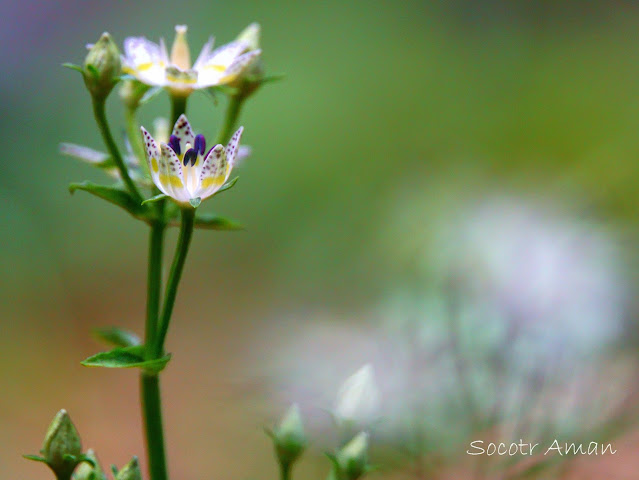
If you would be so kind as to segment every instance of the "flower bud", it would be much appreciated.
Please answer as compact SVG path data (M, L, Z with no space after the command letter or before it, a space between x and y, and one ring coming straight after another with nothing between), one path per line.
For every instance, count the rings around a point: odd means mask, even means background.
M101 468L95 452L91 449L89 449L84 456L84 460L79 464L74 473L72 479L75 480L106 480Z
M115 477L115 480L142 480L142 478L137 457L134 456L130 462L128 463L119 471Z
M106 98L117 82L121 71L121 65L120 54L116 45L109 34L105 32L95 44L91 46L84 63L84 69L83 74L86 86L94 97L102 98Z
M282 465L290 466L300 457L306 447L307 442L298 405L294 404L287 411L280 423L272 433L272 437L274 442L278 459Z
M69 478L71 474L79 462L82 450L80 437L67 412L63 409L58 412L48 429L41 452L46 462L59 478Z
M338 452L335 458L338 471L338 478L345 480L355 480L360 478L369 470L368 461L368 434L365 432L360 432L347 444Z
M380 395L375 381L373 368L370 364L366 364L344 382L338 392L333 413L339 426L356 427L366 426L376 419L379 413Z

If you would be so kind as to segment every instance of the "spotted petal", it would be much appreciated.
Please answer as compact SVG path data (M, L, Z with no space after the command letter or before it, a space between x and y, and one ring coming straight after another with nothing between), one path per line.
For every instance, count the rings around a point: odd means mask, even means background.
M148 131L143 126L141 128L147 161L153 182L159 187L160 160L161 158L160 152L154 139Z
M186 203L192 198L185 186L184 181L182 165L179 159L173 150L167 145L163 143L160 147L161 151L158 180L156 184L162 192L170 196L179 202Z
M159 45L154 43L143 37L128 37L124 42L124 50L125 54L122 57L123 71L132 75L144 83L159 86L164 86L166 82L165 75L165 68L167 64L167 59L166 48L162 41Z
M220 81L222 83L229 83L235 80L240 75L246 71L249 67L255 63L261 54L261 50L255 50L246 53L240 56L228 67Z
M200 187L196 195L204 199L215 193L227 180L232 167L228 161L226 151L222 145L218 144L210 150L203 163L200 175Z
M235 41L218 48L211 53L208 58L202 60L198 65L198 88L203 88L222 84L227 75L227 71L232 64L248 49L248 45L243 42Z
M233 135L226 148L226 154L229 162L232 167L235 162L238 153L240 140L243 132L243 127L240 127Z
M191 127L186 116L182 113L176 122L171 135L175 135L178 139L180 143L180 150L182 154L186 152L187 149L186 144L189 143L192 147L194 144L194 135Z

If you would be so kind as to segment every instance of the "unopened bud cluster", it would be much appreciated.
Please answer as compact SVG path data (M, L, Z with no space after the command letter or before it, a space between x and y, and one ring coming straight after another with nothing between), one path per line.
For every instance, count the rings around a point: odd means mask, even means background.
M332 414L336 422L341 439L347 437L347 441L333 454L327 454L332 461L332 466L329 477L332 480L358 480L372 469L368 459L368 452L370 435L367 430L373 421L377 419L379 406L379 393L375 383L373 370L370 365L366 365L345 381L339 390ZM289 409L275 428L267 431L273 441L277 458L283 478L290 478L292 466L301 456L308 444L299 408L295 403ZM355 428L361 429L353 434Z

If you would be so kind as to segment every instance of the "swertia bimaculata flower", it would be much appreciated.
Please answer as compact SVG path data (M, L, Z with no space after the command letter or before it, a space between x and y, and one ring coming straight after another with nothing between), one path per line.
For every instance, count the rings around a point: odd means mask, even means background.
M215 194L227 181L236 160L240 140L243 130L241 126L233 135L226 148L221 143L214 146L206 153L206 140L202 134L194 135L191 127L185 115L181 115L176 122L168 143L160 143L159 150L155 139L141 126L147 159L153 181L161 192L182 204L187 204L200 201Z
M194 64L192 66L188 43L186 39L187 27L183 25L175 26L176 34L170 56L162 38L158 45L144 37L130 37L124 40L124 54L122 58L122 71L131 75L144 84L159 87L167 87L175 94L186 96L194 90L210 87L230 84L237 80L260 56L261 50L257 48L258 24L252 24L234 41L213 50L213 37L205 44Z

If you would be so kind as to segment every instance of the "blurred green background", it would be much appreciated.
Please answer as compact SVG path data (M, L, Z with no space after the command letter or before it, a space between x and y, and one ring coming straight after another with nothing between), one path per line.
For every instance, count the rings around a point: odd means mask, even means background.
M378 319L396 296L414 298L446 276L437 268L439 232L454 232L460 216L474 218L473 207L484 203L521 204L552 219L552 226L581 238L583 230L604 236L605 270L576 270L593 281L573 295L581 302L585 292L606 293L592 331L610 320L613 351L602 365L634 372L635 307L639 159L639 9L623 2L392 1L316 2L201 1L165 2L30 1L4 2L0 29L3 160L0 166L0 265L4 274L0 279L0 477L48 479L46 470L19 457L38 450L46 426L58 408L69 410L87 445L96 448L103 463L123 465L133 453L143 457L135 372L85 369L78 362L101 348L90 336L91 327L117 324L141 333L143 325L147 228L116 209L82 192L69 196L66 184L80 180L109 181L100 172L57 153L59 141L70 141L102 149L81 77L59 65L83 60L86 45L108 30L120 46L125 36L140 35L172 42L174 24L188 24L193 57L211 33L222 45L253 21L262 24L263 57L268 73L286 73L285 81L264 87L246 106L241 122L254 155L241 166L237 187L202 207L241 221L248 229L237 233L196 232L167 344L174 357L163 378L170 469L175 478L267 478L277 474L268 441L262 432L295 400L317 425L343 379L368 361L383 375L387 365ZM197 92L191 97L188 114L196 130L214 136L223 109ZM319 454L331 445L319 440L303 468L309 478L322 478L327 467ZM612 468L630 463L639 443L633 441L611 462L587 470L613 479ZM144 126L169 110L165 94L140 112ZM108 105L115 132L124 127L115 94ZM400 453L390 463L405 475L418 475ZM609 394L617 399L635 388L626 383ZM400 325L407 315L402 308L386 316ZM544 274L558 285L568 284L552 269ZM409 300L418 323L429 318ZM502 223L490 231L499 238ZM426 434L436 443L440 431ZM463 460L465 443L456 449Z

